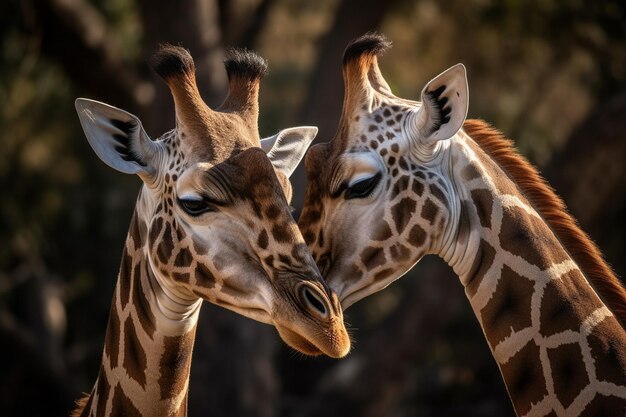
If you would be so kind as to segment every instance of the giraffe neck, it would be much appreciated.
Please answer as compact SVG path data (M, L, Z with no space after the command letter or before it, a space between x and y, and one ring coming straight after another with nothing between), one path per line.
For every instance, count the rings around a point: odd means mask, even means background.
M81 415L88 416L142 415L161 416L183 416L187 414L187 394L192 351L201 300L185 298L162 285L157 272L153 271L148 258L147 233L146 223L141 214L148 207L147 192L142 192L138 200L136 211L132 219L123 254L119 275L112 302L105 340L105 345L98 377Z
M623 415L626 410L626 333L613 314L600 299L580 269L542 218L503 171L469 139L455 142L457 165L454 173L456 189L460 198L455 244L440 253L458 274L501 372L517 415L559 415L576 416L592 410L597 416L605 406L610 415Z

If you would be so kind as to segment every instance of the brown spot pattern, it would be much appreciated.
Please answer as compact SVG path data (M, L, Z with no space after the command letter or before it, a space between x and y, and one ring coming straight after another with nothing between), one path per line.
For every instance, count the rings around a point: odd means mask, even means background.
M266 230L264 228L259 235L258 238L258 242L257 240L258 246L262 249L266 249L268 246L269 242L269 238Z
M411 229L409 233L408 240L411 245L417 248L422 246L426 240L426 233L424 229L419 225L415 224Z
M491 218L494 198L490 191L483 189L475 189L470 192L472 201L477 213L481 226L487 228L491 228Z
M274 220L276 219L280 216L281 212L281 209L275 204L271 204L265 209L265 213L266 217L270 220Z
M104 368L101 366L96 387L96 391L99 394L96 405L96 417L103 417L105 412L106 406L106 402L109 396L110 390L111 388L106 376Z
M151 246L156 244L158 240L163 224L163 220L161 217L157 217L151 224L149 234L149 243Z
M534 341L531 341L525 346L506 363L501 365L501 370L504 378L507 382L507 387L516 411L518 415L525 415L530 409L532 403L536 403L542 399L547 393L546 383L543 374L542 368L540 363L537 359L539 356L539 348Z
M361 256L361 260L368 270L372 270L378 266L385 264L386 260L384 249L380 248L372 247L367 247L362 251Z
M115 299L114 299L111 307L105 339L105 354L109 357L111 368L115 368L118 364L119 345L120 331L121 331L120 326L119 318L116 306Z
M117 384L114 389L112 401L111 417L142 417L141 414L122 390L119 384Z
M470 181L477 178L481 177L482 174L480 168L478 168L475 164L471 163L467 165L461 170L461 175L464 180L466 181Z
M204 264L204 263L199 261L195 270L195 276L197 284L198 285L205 288L214 288L215 284L215 278L209 267Z
M145 372L147 367L147 360L145 351L136 334L134 325L130 317L124 322L124 357L123 366L126 370L130 378L134 379L136 381L145 389L146 381L146 376Z
M130 284L132 272L132 267L133 261L131 257L128 252L127 248L125 247L123 252L118 281L119 283L119 287L121 306L124 310L129 300L130 290Z
M419 196L420 196L423 194L424 190L424 184L420 181L416 179L413 179L412 186L412 188L413 192Z
M185 247L181 247L175 259L174 264L175 267L188 267L192 264L193 259L192 255L189 249Z
M434 224L438 213L439 209L436 204L433 203L431 199L427 199L424 203L421 213L421 217L428 221L432 225Z
M438 199L441 203L446 204L447 200L445 195L441 188L435 184L430 184L429 189L431 194Z
M591 354L594 359L596 371L596 377L601 381L611 382L620 385L626 385L626 334L614 316L604 318L604 320L596 326L588 337L588 342L591 349Z
M411 219L415 211L416 207L416 202L412 199L408 197L403 198L391 208L391 213L398 233L402 233L405 227Z
M128 236L131 238L135 249L141 247L142 240L140 228L137 211L135 211L131 220L131 224L130 224Z
M540 313L540 331L542 335L547 336L562 332L566 330L579 331L580 323L601 305L600 300L590 291L586 291L581 286L585 279L579 270L575 270L566 274L560 279L553 279L546 285L541 302Z
M140 325L151 339L153 338L156 327L155 328L156 319L149 303L144 294L142 287L142 280L138 274L133 281L133 304L139 319ZM150 272L146 260L143 258L140 265L142 270L146 272L146 281L148 281Z
M410 249L400 243L396 243L396 244L390 247L390 252L391 256L394 261L399 261L407 259L410 255L411 253Z
M196 239L192 239L192 242L195 253L200 256L204 255L208 253L208 249L205 244Z
M502 224L499 237L502 249L521 257L530 263L544 270L554 263L559 263L569 258L566 252L560 247L553 244L557 240L552 233L544 223L539 219L526 213L522 208L516 207L503 207L503 215Z
M471 231L471 225L469 215L469 211L470 203L465 200L460 200L460 205L459 220L457 228L457 241L461 244L465 244L467 238Z
M612 396L606 396L598 393L581 414L580 417L622 417L626 415L626 399L624 399Z
M387 268L377 272L374 276L374 281L379 281L387 278L393 275L395 271L391 268Z
M165 225L165 229L157 247L157 254L158 258L162 264L167 264L172 254L174 247L174 243L172 237L172 232L170 223L166 221Z
M512 269L505 265L501 272L501 276L497 284L495 293L485 307L482 309L481 314L483 324L487 338L492 348L511 334L512 331L518 331L531 326L531 297L534 291L534 287L533 282L513 271Z
M403 175L405 176L400 177L397 182L398 188L400 192L407 190L409 188L410 178L408 175Z
M476 293L485 275L492 265L494 261L496 253L494 248L488 242L483 239L481 239L477 253L469 273L467 276L466 291L472 298Z
M378 227L373 233L370 238L375 241L384 241L388 239L392 236L392 232L390 227L388 223L386 221L382 220Z
M586 371L582 356L582 352L579 343L563 345L553 349L548 349L547 351L554 383L554 391L562 405L566 408L570 406L573 401L582 390L590 382Z
M160 360L159 365L160 375L158 383L160 388L161 399L172 399L182 391L189 375L195 331L194 329L183 335L179 336L163 336L163 354Z
M292 237L289 231L287 224L275 224L272 228L271 232L273 237L276 242L282 243L286 243L290 242Z

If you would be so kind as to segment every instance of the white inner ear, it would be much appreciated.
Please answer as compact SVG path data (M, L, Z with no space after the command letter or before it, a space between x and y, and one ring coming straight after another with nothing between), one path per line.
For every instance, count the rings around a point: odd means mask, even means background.
M421 95L422 105L413 117L407 118L407 128L415 138L428 141L436 141L450 138L456 134L462 126L467 116L468 108L468 87L465 67L461 64L457 64L429 81L422 91Z
M305 154L307 150L317 133L318 129L312 126L301 126L282 130L277 134L271 137L261 140L261 147L266 153L275 168L281 171L289 178Z
M150 139L144 130L139 119L135 116L125 111L97 101L80 98L75 101L75 105L81 125L89 143L97 155L108 165L121 172L130 174L147 173L149 169L148 164L157 153L156 145ZM128 124L128 129L119 127ZM117 127L112 120L119 125Z

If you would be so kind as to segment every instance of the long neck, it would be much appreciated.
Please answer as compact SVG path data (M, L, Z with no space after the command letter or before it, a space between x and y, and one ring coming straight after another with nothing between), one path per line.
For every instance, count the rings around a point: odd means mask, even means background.
M578 416L585 410L593 410L592 415L624 415L626 404L626 333L610 310L600 299L580 269L540 215L498 165L469 140L456 142L461 149L455 174L461 207L457 232L458 240L455 247L447 251L447 259L459 276L499 367L516 411L518 415L547 415L553 411L557 415ZM608 414L600 414L606 406Z
M190 366L200 302L187 303L171 297L151 269L146 244L146 224L139 213L135 211L126 241L119 275L112 302L101 365L97 380L83 409L82 416L115 416L119 415L182 416L187 414L187 397ZM141 195L138 208L141 204Z

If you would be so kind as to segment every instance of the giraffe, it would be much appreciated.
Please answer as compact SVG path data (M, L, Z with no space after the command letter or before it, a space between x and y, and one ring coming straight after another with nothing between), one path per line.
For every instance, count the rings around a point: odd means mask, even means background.
M143 182L124 247L119 275L111 306L101 365L94 388L79 403L73 416L181 416L187 414L187 398L191 356L201 302L205 300L261 322L274 325L285 343L307 355L325 354L337 358L347 354L350 344L338 299L323 281L288 207L291 191L288 178L318 130L312 127L289 128L263 140L259 139L257 124L259 83L266 70L266 62L253 52L232 49L225 63L229 81L229 94L218 110L212 110L202 101L196 85L193 59L184 48L165 45L154 56L152 67L167 83L175 103L176 127L154 141L149 138L137 117L120 109L93 100L77 99L76 106L82 127L92 148L105 163L124 173L137 174Z
M299 226L324 277L340 298L343 309L397 280L426 254L436 254L445 260L458 276L497 363L517 416L624 416L626 412L626 292L589 238L581 231L552 189L499 132L480 120L467 120L468 90L465 67L459 63L428 82L421 93L421 103L395 97L378 68L378 56L391 45L381 34L367 34L352 42L345 50L343 64L345 94L339 127L332 141L312 146L304 159L309 179Z

